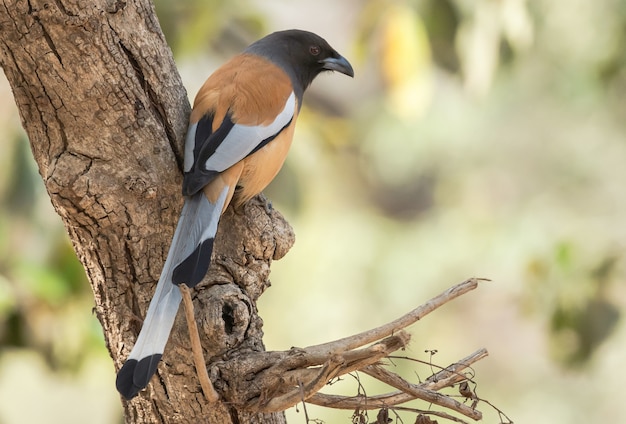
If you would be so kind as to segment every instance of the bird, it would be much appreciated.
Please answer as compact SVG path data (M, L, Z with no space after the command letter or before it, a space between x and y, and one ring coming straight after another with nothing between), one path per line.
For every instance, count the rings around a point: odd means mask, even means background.
M327 71L335 71L354 78L354 71L349 61L335 50L319 35L307 31L292 29L272 33L251 44L241 53L234 56L209 76L196 95L184 146L182 194L184 198L184 205L159 279L140 332L133 348L117 375L116 388L125 399L130 400L147 386L161 359L181 301L181 295L177 286L183 283L192 288L202 281L208 271L215 237L221 215L231 203L237 208L261 192L274 178L282 166L293 139L295 124L302 105L304 92L318 75Z

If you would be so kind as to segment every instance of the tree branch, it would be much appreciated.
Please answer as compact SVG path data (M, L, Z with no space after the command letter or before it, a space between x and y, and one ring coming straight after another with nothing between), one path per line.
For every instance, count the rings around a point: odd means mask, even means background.
M366 409L394 406L415 399L420 399L460 413L473 419L481 419L481 412L439 392L443 388L468 380L468 376L461 372L475 362L487 356L487 351L482 349L441 370L420 384L413 384L379 366L381 358L391 357L391 353L406 346L411 338L403 329L448 302L477 287L480 279L473 278L454 286L394 321L374 329L334 341L301 349L295 348L289 351L257 353L254 357L247 356L238 360L216 364L220 378L231 382L241 380L238 376L246 376L246 387L230 387L234 391L226 395L230 400L242 405L244 409L264 412L284 410L302 401L335 408ZM401 391L372 397L364 396L329 396L317 393L330 379L356 371L361 371ZM360 345L375 341L377 336L388 337L367 347Z
M382 326L351 336L331 342L309 347L305 350L312 356L318 356L322 360L333 352L350 350L381 339L413 324L444 304L476 288L480 281L486 281L485 279L471 278L463 282L452 287L429 301L397 319Z
M418 385L410 383L405 380L396 374L384 369L379 366L369 366L361 371L414 397L445 408L453 410L473 419L478 420L482 419L482 413L436 391L423 388Z
M363 395L351 396L330 395L321 393L318 393L306 399L307 403L315 404L315 405L338 409L378 409L384 407L389 407L402 404L415 399L415 395L401 391L394 392L381 395L367 396ZM449 366L429 378L424 383L418 384L422 388L433 391L437 391L469 379L461 371L489 355L485 349L481 349Z

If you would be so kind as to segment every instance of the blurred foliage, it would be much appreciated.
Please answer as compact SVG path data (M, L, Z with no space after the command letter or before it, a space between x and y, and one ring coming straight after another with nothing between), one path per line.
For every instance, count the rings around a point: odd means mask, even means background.
M0 221L6 224L0 227L0 244L2 253L0 260L0 354L3 349L31 347L41 351L51 367L69 370L76 370L84 357L94 350L101 350L103 346L101 331L95 320L87 322L79 318L82 309L93 303L84 271L51 209L41 181L37 173L25 138L20 134L14 143L7 143L5 158L13 171L7 174L0 192L0 201L7 207L0 209Z
M616 408L603 400L608 387L619 387L621 377L613 365L623 356L616 347L624 337L623 309L626 303L624 272L626 149L626 1L614 0L557 2L546 0L370 0L362 2L250 0L156 0L155 7L190 94L225 59L268 31L296 26L321 33L356 65L356 79L321 77L308 92L286 167L266 193L295 227L298 240L289 256L274 265L273 286L260 301L270 348L320 342L384 322L458 280L475 274L501 281L462 304L449 306L450 315L418 337L441 351L453 351L479 342L496 351L481 391L509 394L513 420L540 422L533 411L542 410L542 422L583 422L576 409L595 410L599 421L615 419ZM106 355L96 319L92 317L90 289L57 217L53 213L10 104L4 104L0 126L5 130L0 168L0 370L4 351L35 348L54 369L77 371L92 354ZM579 408L559 407L552 397L555 392L567 393ZM588 389L579 398L569 390L572 381L583 382ZM590 374L603 383L592 389L585 380ZM466 326L452 333L461 316ZM285 316L298 325L284 326Z
M567 365L578 366L585 364L600 345L614 330L622 312L610 297L610 285L619 281L623 275L623 269L619 269L620 252L601 253L599 258L591 252L582 255L579 247L566 242L556 245L552 257L531 259L529 263L529 285L528 308L536 314L546 314L551 338L551 350L555 359ZM589 264L590 258L601 262Z
M254 6L247 0L228 1L224 0L182 0L178 1L164 0L154 0L155 7L161 26L169 45L176 56L183 57L191 55L196 55L200 52L209 55L218 52L230 54L244 48L248 43L248 39L255 39L261 36L266 30L261 7Z

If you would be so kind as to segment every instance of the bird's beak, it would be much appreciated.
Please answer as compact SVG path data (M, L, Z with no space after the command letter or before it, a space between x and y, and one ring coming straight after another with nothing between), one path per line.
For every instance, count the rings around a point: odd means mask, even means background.
M323 69L328 70L337 71L354 78L354 71L350 63L344 57L339 55L338 57L331 57L324 59L320 61L323 65Z

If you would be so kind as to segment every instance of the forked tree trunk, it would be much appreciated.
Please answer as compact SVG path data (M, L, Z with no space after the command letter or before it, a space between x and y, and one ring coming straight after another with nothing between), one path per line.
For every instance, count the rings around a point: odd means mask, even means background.
M185 91L150 0L5 0L0 7L0 63L9 81L40 172L56 212L61 216L93 289L97 315L103 327L108 348L117 370L134 343L164 262L181 205L181 149L190 109ZM267 286L270 262L283 256L295 240L291 228L278 213L269 209L262 198L256 198L240 211L228 210L220 226L213 263L206 283L194 291L197 318L199 322L205 354L211 364L253 351L263 350L261 323L255 302ZM127 423L285 423L283 413L259 414L247 412L223 401L209 406L204 400L192 362L186 326L180 312L161 365L149 388L133 401L124 403ZM216 375L212 375L218 391L228 390Z

